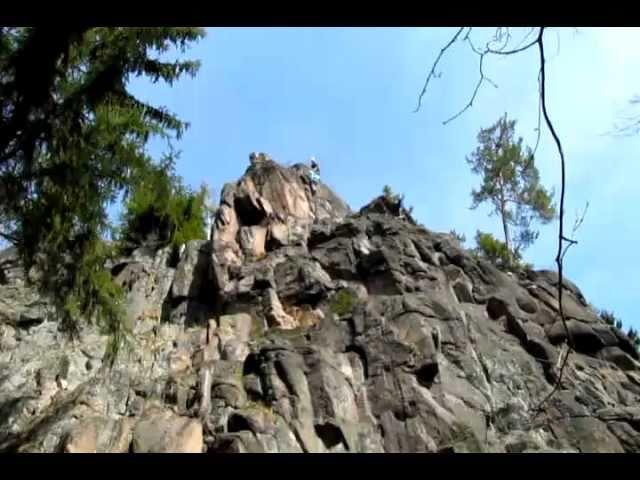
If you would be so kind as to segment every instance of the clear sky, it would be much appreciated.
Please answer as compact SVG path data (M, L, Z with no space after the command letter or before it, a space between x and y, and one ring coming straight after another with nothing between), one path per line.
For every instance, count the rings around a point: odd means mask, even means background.
M477 131L494 123L505 112L518 121L516 131L533 147L537 120L537 51L485 61L485 72L499 87L484 84L470 110L446 127L441 122L466 105L478 77L478 60L463 43L454 46L447 54L418 114L412 111L434 57L453 34L454 28L215 28L187 54L203 63L195 79L183 79L171 88L133 79L131 88L138 96L169 108L192 125L178 145L182 152L177 171L194 187L206 181L219 191L225 182L234 181L246 170L250 151L264 151L283 164L307 160L313 154L320 162L323 180L356 210L380 193L385 183L406 196L406 205L414 205L414 216L430 230L463 232L470 246L477 228L500 235L499 218L488 216L488 209L470 210L470 191L480 180L471 174L464 158L475 148ZM628 100L640 90L640 29L578 29L553 29L546 31L548 109L564 145L567 161L567 225L572 226L578 210L591 203L584 222L577 234L578 244L567 253L565 271L595 307L613 310L627 325L640 326L636 301L640 300L640 284L636 270L640 265L639 191L640 167L637 156L640 136L620 138L606 134L628 109ZM542 228L538 242L526 252L525 259L539 268L554 268L557 222ZM551 137L543 132L536 160L544 184L559 191L559 162ZM493 30L473 30L478 42ZM523 35L527 29L514 29L514 35Z

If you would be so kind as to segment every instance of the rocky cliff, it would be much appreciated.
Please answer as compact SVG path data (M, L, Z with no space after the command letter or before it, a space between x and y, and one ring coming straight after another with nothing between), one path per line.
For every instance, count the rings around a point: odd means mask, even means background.
M621 332L603 322L571 281L563 282L563 302L577 352L570 355L561 387L538 413L535 409L553 388L565 350L565 330L558 319L557 276L551 271L535 271L517 278L471 256L450 235L432 232L416 224L405 211L379 198L355 214L323 183L312 194L303 164L287 168L258 155L240 180L224 187L210 241L193 241L186 245L177 264L171 264L170 251L140 248L111 266L114 277L127 290L127 316L133 332L132 345L109 370L102 361L108 339L93 327L87 325L73 342L60 331L47 303L25 284L9 250L0 254L0 450L27 452L314 452L640 452L640 365L637 351Z

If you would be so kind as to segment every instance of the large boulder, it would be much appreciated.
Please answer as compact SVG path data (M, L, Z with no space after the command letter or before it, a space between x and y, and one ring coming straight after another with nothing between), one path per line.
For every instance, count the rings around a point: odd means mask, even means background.
M70 431L68 436L65 441L64 452L69 453L128 453L132 435L132 420L125 418L118 420L111 420L101 417L89 417L80 422Z
M175 415L170 411L159 408L150 408L137 423L133 432L132 450L136 453L202 453L204 445L202 425L196 420Z

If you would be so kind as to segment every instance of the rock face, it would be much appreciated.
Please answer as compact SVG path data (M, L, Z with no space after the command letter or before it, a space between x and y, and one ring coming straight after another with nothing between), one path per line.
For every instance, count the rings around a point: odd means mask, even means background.
M355 214L322 183L312 195L303 165L284 168L263 155L256 155L242 179L224 187L211 242L195 241L185 246L177 265L169 265L169 251L137 251L112 265L112 274L128 291L128 320L134 332L134 343L109 370L101 363L108 339L88 325L74 343L61 334L46 303L27 287L14 269L0 276L0 450L26 452L356 452L639 452L640 444L640 365L637 352L625 335L604 323L573 284L565 280L563 297L570 333L578 350L569 356L561 387L538 412L537 408L552 389L566 351L566 331L558 319L557 275L539 270L516 278L470 256L450 235L428 231L378 199ZM12 252L3 252L0 259L5 262Z

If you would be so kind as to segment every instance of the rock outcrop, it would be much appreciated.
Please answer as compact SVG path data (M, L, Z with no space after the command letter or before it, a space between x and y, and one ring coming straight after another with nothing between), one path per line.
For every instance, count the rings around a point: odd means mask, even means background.
M636 452L640 451L640 365L637 351L626 336L600 319L574 284L564 281L563 299L569 329L577 350L569 356L561 387L538 412L537 407L553 388L566 352L566 331L558 319L557 275L546 270L515 277L471 256L450 235L431 232L378 199L355 214L323 183L312 194L304 164L286 168L258 154L243 177L223 189L211 241L194 241L185 246L177 266L170 266L169 251L140 249L112 265L112 274L128 292L128 320L134 334L133 342L110 369L101 363L108 339L88 324L74 342L61 333L51 311L12 269L0 276L0 451L41 452ZM12 252L0 254L3 263Z

